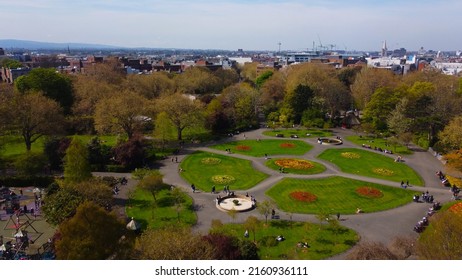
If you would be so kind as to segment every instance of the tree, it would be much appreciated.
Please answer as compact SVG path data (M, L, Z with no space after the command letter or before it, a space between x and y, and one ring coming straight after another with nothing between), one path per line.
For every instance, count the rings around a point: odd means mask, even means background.
M78 207L75 216L61 224L58 229L60 238L56 242L56 254L58 259L73 260L102 260L107 259L119 250L120 241L125 232L125 225L117 217L114 213L109 213L99 206L91 202L85 202Z
M70 144L71 140L69 137L63 137L59 138L57 137L47 138L44 145L44 152L48 159L48 164L49 162L51 170L62 170L63 168L64 159L66 151Z
M148 99L159 98L163 94L170 94L174 92L175 88L175 84L174 80L169 77L167 73L163 72L155 72L149 75L128 75L125 81L124 88L128 89L129 91L133 91Z
M365 241L360 243L351 250L346 259L353 260L397 260L397 256L396 256L384 245L382 243Z
M142 130L145 125L151 121L151 117L147 116L149 113L149 101L145 98L136 93L130 91L126 91L115 95L111 98L101 99L96 105L95 113L94 117L96 130L100 133L118 133L122 132L126 134L129 139Z
M260 214L265 217L265 224L267 224L267 220L269 215L271 215L272 211L274 208L274 202L269 200L265 200L257 204L257 209Z
M462 115L461 115L454 117L444 128L438 135L439 140L441 144L447 148L449 150L457 150L462 148Z
M47 160L44 154L38 153L26 152L18 157L15 162L14 166L15 166L17 172L21 175L27 177L32 177L41 173L45 170Z
M370 100L367 104L364 111L364 121L372 124L375 130L383 131L387 129L387 119L396 106L400 100L400 95L396 92L389 88L380 88L375 91Z
M21 76L15 81L16 88L20 93L25 94L31 91L42 92L43 95L59 103L67 114L69 112L73 102L73 90L70 78L59 73L53 68L34 68L27 75Z
M172 139L174 134L174 129L173 125L168 117L167 113L163 112L162 112L157 115L154 126L154 135L156 138L161 140L162 146L163 150L165 146L165 142Z
M172 198L173 196L173 201L174 207L177 213L177 217L179 223L180 221L180 214L183 204L183 203L185 200L185 193L179 188L175 187L171 192Z
M2 58L0 62L1 62L1 67L12 69L20 68L23 67L22 63L16 60L7 58Z
M182 140L182 133L185 128L203 125L204 121L202 110L202 104L198 103L179 93L171 95L167 95L158 100L157 107L159 113L164 112L168 117L175 128L177 133L177 140Z
M167 228L155 230L149 229L143 232L141 236L137 238L134 251L132 255L132 259L149 260L205 260L212 259L215 254L213 246L209 243L204 241L201 235L192 233L190 229L185 227L173 227L171 228Z
M157 202L156 197L157 193L163 189L164 187L165 189L165 185L163 182L163 176L157 171L152 171L147 175L143 178L141 180L139 183L139 187L146 190L147 191L151 194L155 202L156 200Z
M10 113L11 113L9 123L10 128L17 131L22 137L26 146L27 151L30 151L33 143L44 135L52 135L59 134L63 127L63 123L64 119L59 106L56 102L38 93L30 93L26 94L17 94L9 105Z
M394 109L387 118L387 124L390 130L394 132L398 135L400 135L410 130L412 122L412 119L407 117L407 114L406 114L408 107L409 100L406 98L402 98L399 102Z
M253 241L255 244L256 240L255 239L256 231L258 228L260 224L260 222L256 217L251 215L246 220L244 224L244 227L251 232L252 232L253 236Z
M313 104L314 92L309 86L305 85L299 84L294 91L285 95L285 99L284 101L285 105L292 109L294 113L294 122L299 124L302 117L303 112L311 108Z
M113 148L113 150L115 161L122 165L126 168L135 168L143 166L146 160L146 153L144 141L143 136L139 135L135 135L126 142L119 143L118 145Z
M64 177L66 182L71 183L76 183L81 182L87 180L92 177L91 171L91 167L88 158L88 151L85 146L78 138L74 137L66 151L64 163Z
M256 84L257 88L261 88L264 83L272 76L274 72L271 70L267 70L258 76L255 81L255 86Z
M220 79L214 75L213 75L211 71L205 67L189 67L185 72L180 75L176 76L177 87L180 92L187 94L217 94L222 90L223 86Z
M450 210L446 210L435 215L430 219L430 226L421 234L417 244L418 255L421 259L438 260L460 260L462 257L462 216L460 212L456 213Z
M240 259L241 255L239 248L239 242L236 237L223 234L219 233L210 233L202 238L213 246L215 253L212 259L219 260L235 260Z

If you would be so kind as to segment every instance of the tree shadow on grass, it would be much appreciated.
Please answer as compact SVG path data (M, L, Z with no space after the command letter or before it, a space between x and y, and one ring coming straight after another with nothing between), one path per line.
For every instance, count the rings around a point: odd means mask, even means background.
M278 221L273 220L272 222L271 220L271 226L276 228L283 229L293 228L296 224L296 223L290 221L284 220L276 220Z
M322 237L318 237L316 240L316 242L326 245L332 245L335 243L331 240L329 240Z

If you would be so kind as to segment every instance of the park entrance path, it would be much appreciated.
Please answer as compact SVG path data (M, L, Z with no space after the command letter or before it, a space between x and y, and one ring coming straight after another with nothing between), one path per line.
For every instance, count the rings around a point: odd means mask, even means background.
M249 215L260 216L257 210L239 213L234 218L224 212L218 210L215 205L215 199L218 194L214 194L197 191L192 194L188 182L182 179L179 173L179 165L185 157L195 151L200 150L250 160L254 168L269 175L269 177L247 191L241 191L240 193L252 195L259 201L270 199L264 193L280 180L287 177L310 178L317 178L337 175L344 177L372 182L395 187L399 187L398 183L344 173L329 163L316 158L325 149L350 147L361 148L345 140L343 145L335 146L318 144L315 138L307 139L299 139L312 145L313 149L304 155L298 157L320 162L325 165L327 169L324 173L313 175L303 175L283 174L268 168L264 165L265 159L236 154L228 154L222 151L199 146L186 148L180 151L180 154L162 161L160 165L160 171L164 176L164 181L169 184L181 187L190 194L194 201L198 220L194 230L201 233L206 234L210 228L212 220L220 220L225 223L243 223ZM400 207L380 212L341 216L341 224L354 230L358 233L362 241L380 242L386 245L399 236L418 236L413 230L414 225L425 215L431 205L426 203L411 203ZM412 189L424 192L427 191L434 196L435 200L443 203L449 201L451 197L448 189L444 188L435 174L436 171L443 169L443 164L434 156L430 152L421 150L413 147L414 153L405 157L405 163L421 175L424 182L424 187L412 187ZM234 136L219 142L234 141L248 139L276 139L262 134L265 129L259 129ZM315 215L286 213L277 209L280 218L290 220L316 222ZM333 138L337 136L343 139L354 132L343 129L335 129ZM332 257L332 259L344 259L348 252ZM388 156L397 156L376 152ZM209 145L219 144L214 142Z

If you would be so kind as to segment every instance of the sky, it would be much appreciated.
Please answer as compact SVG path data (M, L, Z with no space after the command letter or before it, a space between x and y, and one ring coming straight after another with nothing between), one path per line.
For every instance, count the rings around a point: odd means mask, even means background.
M0 31L0 39L14 39L62 43L89 43L128 47L167 48L189 49L260 50L276 51L280 50L304 51L323 46L328 49L374 51L379 51L386 40L389 50L404 48L408 50L417 50L422 47L427 50L462 50L462 37L460 33L462 25L462 0L287 0L132 0L0 0L0 17L2 24Z

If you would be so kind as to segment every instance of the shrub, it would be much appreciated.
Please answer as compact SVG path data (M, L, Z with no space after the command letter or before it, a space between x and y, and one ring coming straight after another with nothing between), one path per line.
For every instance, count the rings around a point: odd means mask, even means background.
M14 165L17 171L21 176L28 177L32 177L44 171L47 161L46 156L40 153L41 154L29 152L19 156L15 162Z
M273 247L278 245L278 241L277 241L275 236L265 236L261 238L258 243L262 246L269 247Z

